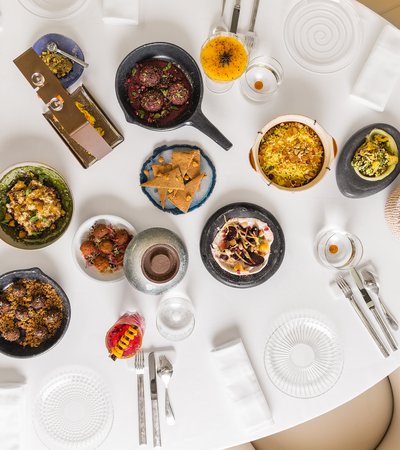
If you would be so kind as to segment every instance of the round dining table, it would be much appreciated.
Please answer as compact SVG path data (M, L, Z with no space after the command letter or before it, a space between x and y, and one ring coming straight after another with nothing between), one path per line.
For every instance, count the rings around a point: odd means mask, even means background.
M0 171L19 162L36 161L53 167L66 179L73 195L74 209L70 225L61 238L48 247L36 250L21 250L0 241L0 273L37 266L62 286L71 302L71 322L63 339L52 350L33 358L19 359L0 354L0 382L24 380L26 384L26 450L38 450L46 448L35 432L32 420L36 413L36 399L45 378L58 369L66 367L88 367L100 375L111 392L114 414L111 432L99 448L126 450L138 448L136 375L132 364L109 359L104 340L106 332L125 311L139 310L146 320L143 348L146 352L162 349L173 350L174 373L169 385L169 393L176 419L175 426L166 425L163 414L163 388L159 380L162 446L166 450L219 450L279 432L321 415L354 398L388 375L400 365L399 350L384 358L347 300L333 293L331 285L336 273L320 264L315 257L315 239L320 229L337 227L355 233L363 243L363 263L372 263L380 277L382 296L395 315L400 318L399 280L400 242L389 230L384 217L384 205L397 180L388 188L372 196L356 199L343 196L336 183L335 162L324 178L309 190L293 193L268 186L249 164L249 151L263 126L278 115L299 114L316 119L336 140L339 154L349 137L365 125L380 122L399 128L400 84L393 92L384 112L376 112L353 100L349 93L386 21L362 5L352 2L360 18L361 44L350 64L334 73L319 74L304 69L292 59L285 45L284 23L296 0L261 0L256 23L257 44L251 57L266 55L276 58L283 66L284 76L278 93L267 103L250 101L242 95L238 80L226 94L216 94L205 88L202 106L204 114L234 144L228 152L194 127L186 126L167 132L156 132L126 122L115 93L115 74L123 58L136 47L149 42L170 42L182 47L199 63L200 49L220 15L221 1L147 0L140 3L140 22L135 25L103 22L102 0L88 0L76 14L61 20L44 19L31 14L17 1L2 1L0 107ZM188 296L195 307L195 329L187 339L177 342L168 341L157 332L155 316L160 297L139 292L125 280L113 283L100 282L86 276L75 261L72 250L73 237L82 221L100 214L112 214L126 218L138 232L153 227L169 228L180 236L187 247L189 258L188 269L183 281L173 289ZM78 84L83 83L124 136L124 142L87 170L83 169L43 117L44 106L12 61L42 36L52 32L67 35L79 44L89 65ZM199 245L202 231L209 217L221 207L233 202L249 202L259 205L274 215L285 233L285 254L281 267L270 279L255 287L240 289L223 285L207 271L202 262ZM336 384L328 391L314 398L302 399L286 395L274 386L265 370L264 349L278 318L301 311L321 315L334 327L343 351L343 370ZM144 162L158 146L178 144L194 145L204 150L216 167L216 184L212 195L201 207L183 215L172 215L155 208L140 188L139 175ZM212 349L238 337L242 340L275 421L251 433L241 426L240 416L233 406L211 356ZM152 447L150 393L146 366L145 383L148 447ZM243 0L238 32L246 32L252 1Z

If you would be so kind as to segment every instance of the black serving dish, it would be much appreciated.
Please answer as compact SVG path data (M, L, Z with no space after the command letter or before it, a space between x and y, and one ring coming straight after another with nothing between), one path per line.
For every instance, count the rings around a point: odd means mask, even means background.
M188 125L193 126L207 135L219 145L226 150L232 147L232 143L226 139L224 135L205 117L201 109L201 103L203 95L203 83L199 67L191 55L182 48L171 43L163 42L157 42L153 43L149 43L137 48L128 54L118 67L115 82L116 94L120 105L128 122L135 124L148 129L160 131L167 131L176 129L184 125ZM126 81L136 63L149 59L161 59L169 61L175 64L184 72L192 87L192 94L190 98L188 107L184 113L173 121L164 126L150 124L140 120L135 114L128 97L126 89Z
M386 177L380 180L373 181L365 180L358 175L352 166L351 162L356 151L362 144L368 134L375 128L384 130L393 137L398 149L400 150L400 132L391 125L382 123L374 123L361 129L351 136L344 146L339 155L336 168L336 180L339 189L344 196L351 198L361 198L373 195L388 187L396 178L400 172L400 163L398 162L394 170Z
M48 351L61 340L68 328L71 315L71 308L69 300L62 288L51 278L45 274L39 269L39 268L35 268L16 270L5 273L0 276L0 293L11 284L22 279L37 280L49 284L55 289L61 300L64 307L62 323L57 331L54 335L39 346L34 348L27 346L24 347L15 342L6 341L1 335L0 338L0 352L9 356L20 358L26 358L33 357Z
M285 241L283 231L280 225L276 219L270 212L259 206L251 203L233 203L223 207L214 213L208 220L202 232L200 243L200 251L203 264L213 277L222 283L231 287L240 288L247 288L254 287L263 283L275 274L279 268L283 260L285 251ZM255 218L267 223L273 233L274 239L271 246L271 250L267 265L259 272L247 275L235 275L221 268L214 258L211 251L211 246L218 231L222 228L226 221L233 218Z

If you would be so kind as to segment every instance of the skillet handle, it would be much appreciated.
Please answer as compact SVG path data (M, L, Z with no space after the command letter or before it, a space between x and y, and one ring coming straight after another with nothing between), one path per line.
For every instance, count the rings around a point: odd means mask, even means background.
M186 124L193 126L208 136L213 140L225 150L229 150L232 146L232 143L211 123L204 115L201 110L197 110Z

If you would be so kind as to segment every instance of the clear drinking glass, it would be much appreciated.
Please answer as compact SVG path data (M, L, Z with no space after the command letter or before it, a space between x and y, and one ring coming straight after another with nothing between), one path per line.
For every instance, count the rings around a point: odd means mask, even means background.
M118 320L108 331L106 335L105 341L110 357L114 360L118 358L123 359L129 358L135 356L142 346L142 342L145 329L145 322L144 317L137 312L125 312Z
M248 51L244 42L240 37L233 33L227 32L218 32L209 37L203 45L201 49L200 58L201 65L206 76L205 81L206 86L213 92L220 93L226 92L232 87L234 80L238 79L244 72L248 64Z
M358 264L362 258L363 252L362 244L358 237L346 231L340 230L330 230L322 233L317 239L316 251L319 261L324 265L330 268L342 270L346 270Z
M176 341L184 339L190 335L194 329L195 323L194 309L190 299L182 295L173 295L171 296L163 297L160 301L157 311L156 321L157 329L162 336L169 340Z
M251 100L261 102L270 100L274 94L278 91L279 87L283 80L283 68L277 60L268 56L260 56L250 61L244 75L241 79L241 90L244 95Z

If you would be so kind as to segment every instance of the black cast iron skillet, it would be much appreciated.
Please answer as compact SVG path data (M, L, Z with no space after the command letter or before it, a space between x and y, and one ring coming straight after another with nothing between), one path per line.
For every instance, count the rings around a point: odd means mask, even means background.
M154 43L149 43L137 48L127 55L118 68L116 75L115 85L117 98L128 122L133 123L148 129L163 131L173 130L184 125L194 126L212 139L219 145L226 150L232 147L232 143L205 117L201 109L201 103L203 95L203 82L199 68L192 56L180 47L170 43L164 42L158 42ZM192 86L192 93L187 110L179 117L174 121L164 126L154 125L143 122L135 115L127 94L125 84L127 78L135 64L141 61L154 58L161 59L170 61L177 65L184 72Z

